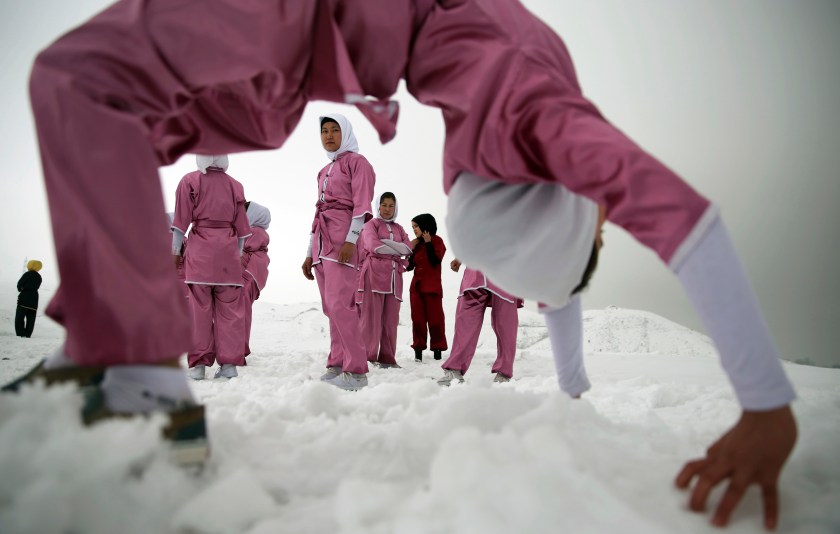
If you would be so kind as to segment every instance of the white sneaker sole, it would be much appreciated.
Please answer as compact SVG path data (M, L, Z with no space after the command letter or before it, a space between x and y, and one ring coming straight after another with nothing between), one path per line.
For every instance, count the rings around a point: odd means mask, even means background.
M206 461L210 453L209 441L206 439L195 439L197 440L176 442L171 444L171 457L176 464L183 466L188 466L202 464Z

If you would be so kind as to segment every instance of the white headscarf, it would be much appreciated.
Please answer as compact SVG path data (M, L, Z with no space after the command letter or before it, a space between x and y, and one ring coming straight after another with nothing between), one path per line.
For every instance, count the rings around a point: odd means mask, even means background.
M398 202L394 198L395 206L394 213L392 217L388 219L386 219L381 215L380 210L382 198L382 194L377 197L378 201L377 208L377 217L382 220L386 222L393 222L397 218L398 212Z
M268 230L271 219L270 210L264 206L251 201L246 212L250 227L257 227Z
M359 148L357 140L353 132L352 125L346 117L340 114L333 113L319 117L319 126L325 117L334 120L339 126L341 131L342 137L341 143L338 150L334 152L326 151L327 157L332 161L336 160L337 156L345 152L359 152Z
M208 168L212 167L221 169L226 172L229 166L228 155L197 155L196 158L197 166L202 174L206 174Z
M522 298L540 302L561 309L570 301L572 290L580 283L593 247L598 219L598 205L557 183L517 184L510 185L461 172L449 193L446 219L449 241L458 258L471 267L479 270L501 288Z

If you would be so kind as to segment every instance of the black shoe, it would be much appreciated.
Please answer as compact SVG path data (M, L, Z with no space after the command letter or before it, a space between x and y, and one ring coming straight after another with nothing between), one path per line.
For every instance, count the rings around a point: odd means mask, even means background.
M47 370L44 366L45 360L43 360L25 374L11 382L3 386L0 390L5 393L16 393L23 385L31 384L40 379L44 381L47 386L58 383L74 383L81 387L96 385L102 381L104 374L105 367L101 366L72 366Z
M423 350L421 349L415 349L415 362L419 362L418 363L422 362L422 356Z
M433 351L434 355L434 359L436 360L440 360L442 359L441 350L435 350Z

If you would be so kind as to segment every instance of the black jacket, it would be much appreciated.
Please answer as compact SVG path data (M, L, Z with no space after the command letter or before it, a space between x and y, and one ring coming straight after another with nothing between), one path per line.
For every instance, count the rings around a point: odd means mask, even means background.
M38 309L38 290L42 282L42 279L39 273L35 271L26 271L17 283L17 288L20 293L18 299L18 306L31 309Z

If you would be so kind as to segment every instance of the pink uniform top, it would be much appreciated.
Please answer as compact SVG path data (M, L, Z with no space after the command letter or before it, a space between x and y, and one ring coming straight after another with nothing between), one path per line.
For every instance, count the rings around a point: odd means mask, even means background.
M270 261L268 254L269 237L267 233L263 228L255 227L251 227L252 235L246 239L243 250L242 261L246 276L252 277L255 281L259 290L263 290L267 282L268 272L268 268Z
M402 243L411 249L411 241L403 227L395 222L389 222L377 217L367 222L364 227L357 244L360 264L359 291L356 302L361 302L364 292L368 291L385 294L393 294L397 300L402 300L403 284L402 275L408 262L400 256L375 253L376 249L383 245L382 238Z
M230 147L260 149L281 146L292 132L309 100L322 100L355 104L377 130L383 142L395 137L398 107L388 100L405 77L408 90L424 104L441 108L445 122L444 185L448 192L461 171L508 183L557 182L607 208L607 219L625 229L668 263L708 206L709 202L653 157L639 157L639 149L628 139L619 147L605 131L606 122L594 105L583 96L567 48L557 35L518 2L509 0L335 0L242 2L238 0L217 0L210 11L202 1L169 2L126 0L113 5L75 35L75 46L54 47L38 61L52 66L73 65L73 75L91 99L110 102L114 93L122 96L112 104L136 112L148 129L147 137L156 149L156 164L172 162L199 139L205 153L226 153ZM103 33L124 38L89 61L76 61L75 52L88 36L95 46ZM225 38L207 38L208 29L224 24ZM604 146L611 155L603 158Z
M515 304L520 308L524 306L524 301L506 292L488 280L486 276L480 271L466 267L461 281L459 299L466 292L473 290L486 290L498 296L504 300Z
M238 239L248 237L251 233L244 206L244 189L240 183L219 169L207 168L207 174L195 171L184 176L178 186L176 193L176 205L173 227L184 233L192 223L184 264L186 282L192 284L231 285L242 286L242 268L239 250Z
M318 191L318 199L316 203L316 211L312 226L312 238L313 265L324 259L337 262L340 248L344 244L350 229L351 219L362 216L369 220L372 216L371 207L375 183L375 173L369 162L360 153L344 152L319 172L317 177Z

